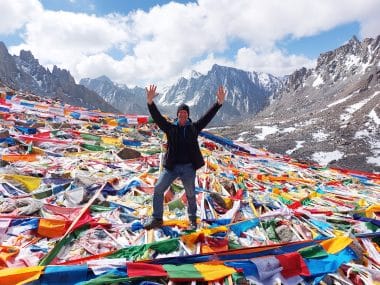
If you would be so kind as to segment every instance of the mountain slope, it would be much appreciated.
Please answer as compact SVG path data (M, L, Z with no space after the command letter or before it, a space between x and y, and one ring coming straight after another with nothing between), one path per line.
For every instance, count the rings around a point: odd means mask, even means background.
M222 112L218 112L217 116L213 121L214 124L230 123L254 115L268 105L271 97L281 88L282 82L277 78L268 74L249 72L229 67L214 65L210 71L205 75L197 74L189 79L182 78L174 85L169 88L166 93L160 97L158 104L168 111L169 115L174 115L177 105L184 102L191 107L191 116L196 119L203 114L216 100L215 94L218 86L222 85L226 89L228 94Z
M20 72L17 67L15 62L10 54L9 54L7 49L4 43L0 41L0 78L2 83L7 85L11 88L16 89L18 89L18 84L16 79L20 77Z
M16 90L26 91L44 97L59 98L62 102L91 109L100 109L106 112L119 112L106 102L96 93L80 85L76 84L74 79L71 75L69 71L54 66L52 71L40 65L38 60L34 58L31 52L22 50L19 56L11 56L4 44L0 41L0 82L4 85Z
M216 100L215 94L218 87L222 84L229 94L223 107L223 112L219 112L212 122L214 125L241 120L241 118L252 116L269 104L271 98L282 86L281 80L269 74L249 72L233 68L214 65L206 75L193 71L190 79L180 78L177 83L166 88L162 95L159 96L156 102L162 112L171 116L175 116L175 110L180 103L187 103L191 108L191 118L196 119L203 115L206 111ZM138 88L130 89L126 86L121 86L114 83L106 77L104 76L94 79L82 79L79 83L98 93L107 102L122 112L129 113L138 113L147 114L145 91L143 88Z
M298 70L288 77L284 85L283 91L278 94L272 104L254 117L233 128L223 130L222 133L230 137L240 137L258 147L264 147L271 151L290 154L294 157L303 160L310 160L334 166L380 172L380 73L379 69L380 49L380 37L373 39L366 39L360 43L354 36L349 42L333 51L321 54L315 68Z
M111 105L118 110L123 113L134 114L147 114L145 89L137 87L133 89L131 89L124 85L121 86L114 83L106 76L102 76L95 79L88 79L90 78L81 79L79 84L80 84L93 91L100 95L103 99Z

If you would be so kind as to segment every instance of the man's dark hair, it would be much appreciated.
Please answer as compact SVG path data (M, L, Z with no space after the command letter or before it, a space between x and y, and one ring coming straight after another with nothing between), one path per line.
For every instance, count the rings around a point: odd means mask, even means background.
M177 117L179 112L179 111L183 110L187 111L188 115L190 115L189 106L183 103L179 105L177 109Z

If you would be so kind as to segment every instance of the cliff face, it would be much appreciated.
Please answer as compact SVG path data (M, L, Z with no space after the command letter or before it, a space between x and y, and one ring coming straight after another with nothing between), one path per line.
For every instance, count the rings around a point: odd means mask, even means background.
M0 41L0 80L2 84L16 90L27 91L39 96L59 98L63 102L73 105L81 106L91 109L100 109L106 112L119 112L105 101L96 93L80 85L76 84L74 79L71 75L69 71L54 66L52 71L41 66L38 60L36 60L30 51L21 51L19 56L11 56L4 44Z
M240 137L257 147L264 147L271 151L286 154L301 160L308 160L318 162L325 161L330 165L376 172L380 172L380 62L380 37L373 39L366 39L360 42L354 37L346 44L334 50L323 54L319 57L315 68L309 69L303 68L288 76L284 84L284 88L275 98L269 106L264 109L255 116L232 128L224 130L223 134L235 139Z

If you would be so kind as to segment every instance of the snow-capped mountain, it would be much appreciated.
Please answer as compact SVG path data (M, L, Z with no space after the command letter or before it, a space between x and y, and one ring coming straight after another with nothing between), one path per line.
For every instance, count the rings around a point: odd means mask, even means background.
M249 72L229 67L214 65L210 71L205 75L195 71L191 72L190 78L181 77L176 84L163 88L162 93L158 98L156 102L162 112L169 115L174 116L177 106L181 103L187 103L191 108L191 117L195 119L199 118L216 100L216 93L218 86L223 85L226 89L228 93L225 103L223 107L223 112L219 112L212 122L213 124L230 123L236 121L252 116L264 108L270 102L270 98L280 90L282 86L281 80L272 75L263 73ZM127 113L147 113L145 89L141 88L130 89L126 86L118 86L106 77L104 76L94 79L82 79L79 83L98 93L107 102L122 112Z
M203 75L199 73L195 73L190 79L180 78L178 82L169 88L166 93L159 98L158 104L168 111L169 115L174 115L177 105L184 103L188 104L191 108L191 118L197 118L203 114L216 100L216 93L218 86L222 85L227 91L227 95L225 103L223 107L223 112L219 112L213 122L215 124L237 121L247 117L252 116L263 109L270 101L270 97L277 92L282 86L281 80L269 74L243 71L235 68L220 66L215 64L207 74Z
M112 82L107 76L102 76L95 79L86 78L80 80L80 84L93 91L100 95L104 100L116 108L122 113L135 114L147 114L145 89L137 87L131 89L124 85L119 85Z
M4 85L17 90L26 91L40 96L58 98L64 102L73 105L81 106L91 109L100 109L107 112L117 112L117 110L107 103L96 93L88 89L81 85L76 84L74 79L71 75L69 71L54 66L52 71L40 65L38 60L34 58L31 52L22 50L19 56L11 56L8 51L4 43L0 42L0 82Z
M323 165L328 164L348 168L352 168L380 172L380 35L375 39L368 38L361 42L354 36L349 42L333 51L326 52L320 55L315 68L310 69L302 68L287 77L283 91L278 94L270 105L254 117L232 128L223 130L223 134L235 139L239 137L258 147L264 147L271 151L290 155L299 159L315 161Z

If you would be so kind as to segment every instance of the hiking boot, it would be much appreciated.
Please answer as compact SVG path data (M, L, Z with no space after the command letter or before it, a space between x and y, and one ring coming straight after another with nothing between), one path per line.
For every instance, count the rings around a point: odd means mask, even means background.
M143 229L149 230L155 228L160 228L163 224L163 220L161 219L152 218L150 219L145 223L143 227L145 228Z
M198 227L197 224L197 222L195 221L191 221L189 228L189 230L196 231Z

